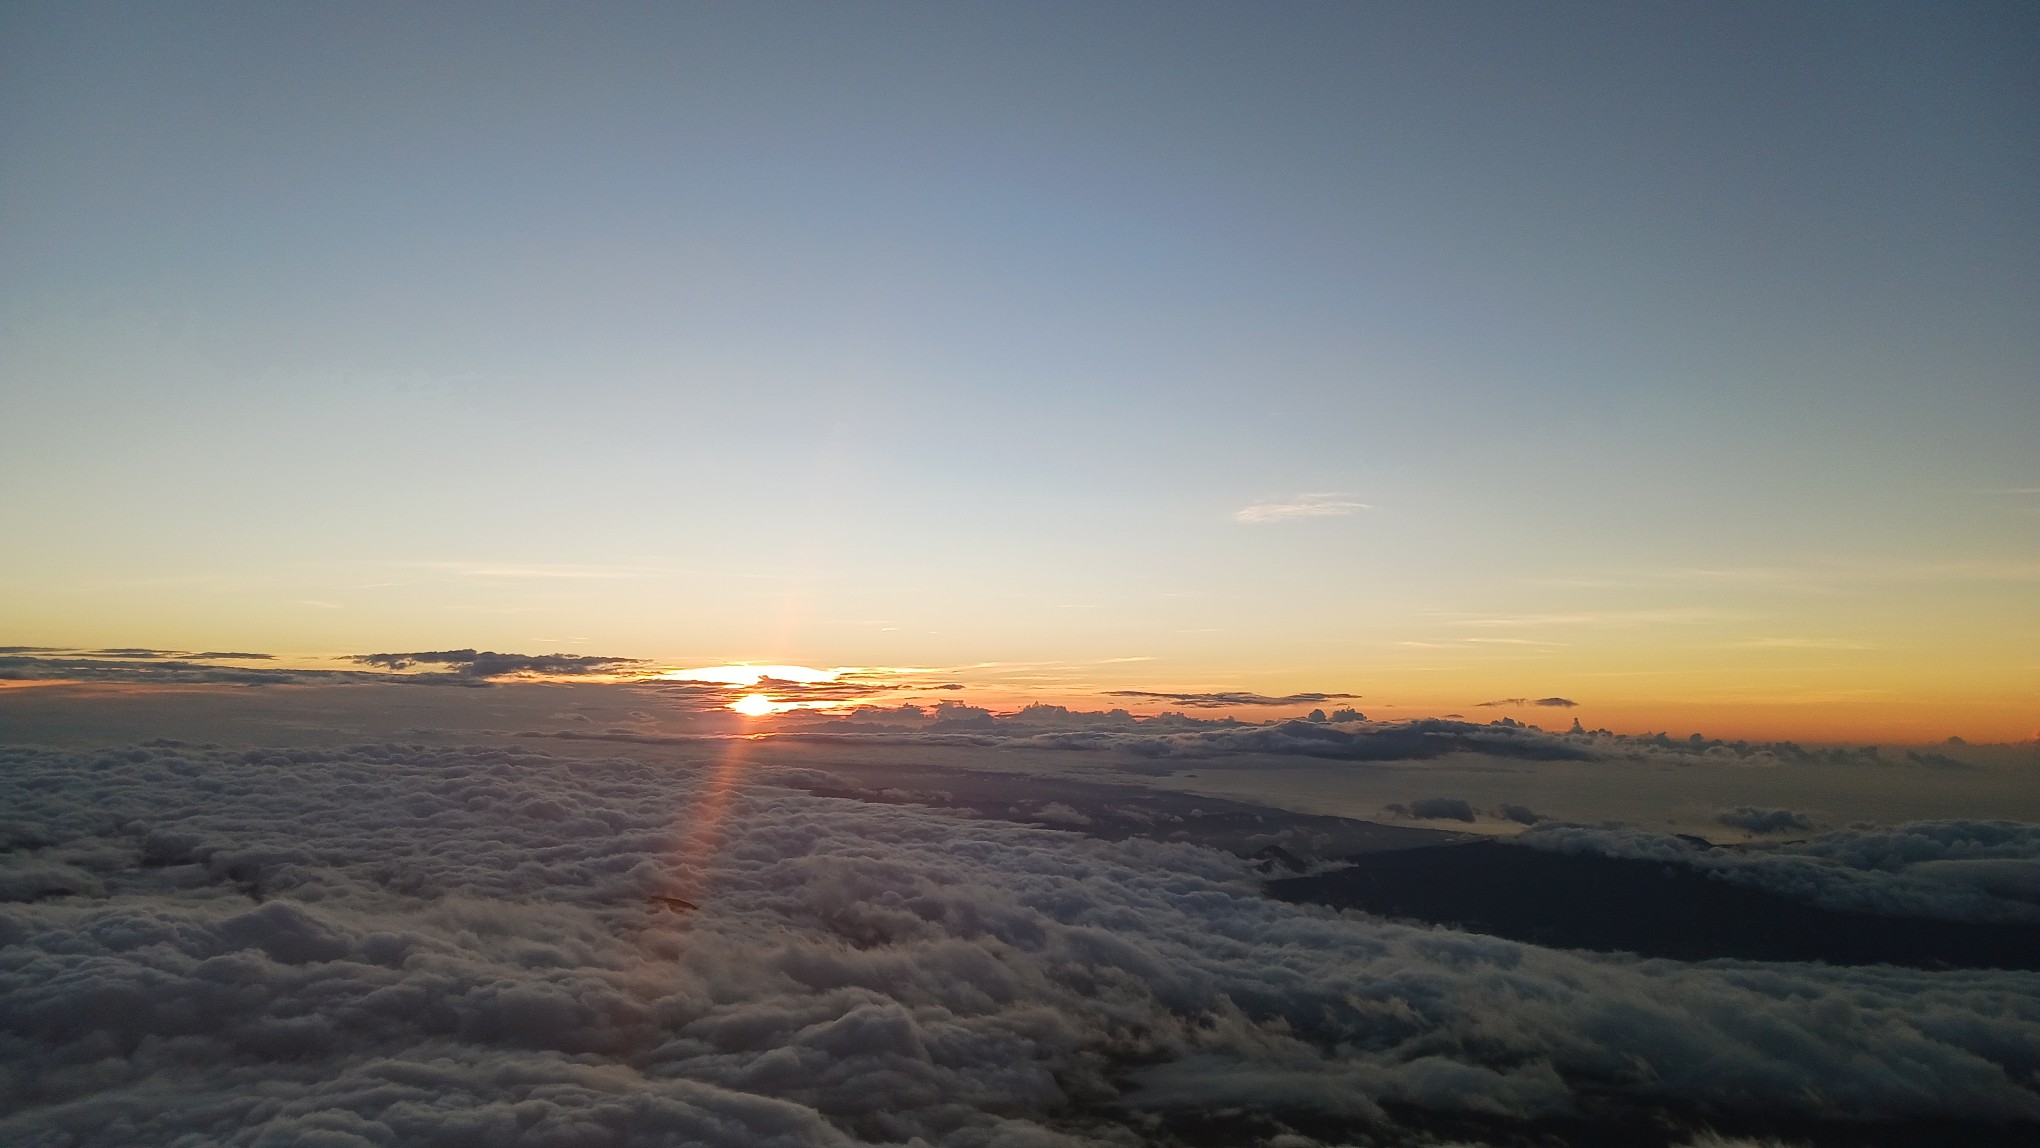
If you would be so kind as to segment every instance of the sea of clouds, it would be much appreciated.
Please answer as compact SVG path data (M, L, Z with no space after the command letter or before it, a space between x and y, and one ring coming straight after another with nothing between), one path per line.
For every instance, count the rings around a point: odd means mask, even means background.
M1189 845L1096 839L923 808L808 795L744 765L736 742L723 767L567 759L531 752L390 746L243 752L160 744L86 753L0 748L0 1133L7 1145L547 1145L913 1145L1010 1148L1154 1143L1172 1113L1234 1109L1379 1121L1409 1110L1529 1119L1620 1099L1692 1112L2040 1121L2040 974L1651 961L1570 953L1271 901L1246 860Z

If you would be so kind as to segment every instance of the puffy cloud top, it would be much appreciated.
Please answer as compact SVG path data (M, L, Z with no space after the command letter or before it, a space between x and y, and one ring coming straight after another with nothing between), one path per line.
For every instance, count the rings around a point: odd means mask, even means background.
M1506 1123L1614 1104L1705 1110L1729 1127L1741 1113L2040 1121L2040 978L2025 974L1650 962L1597 958L1280 903L1263 896L1247 860L1181 844L1103 841L982 818L798 792L730 757L668 762L562 760L535 753L386 746L232 752L157 743L89 754L0 748L0 799L9 849L0 937L0 1139L13 1144L466 1145L1128 1145L1191 1113L1261 1112L1269 1136L1287 1119L1391 1130L1399 1112ZM1976 848L1947 846L1934 859L1983 859Z

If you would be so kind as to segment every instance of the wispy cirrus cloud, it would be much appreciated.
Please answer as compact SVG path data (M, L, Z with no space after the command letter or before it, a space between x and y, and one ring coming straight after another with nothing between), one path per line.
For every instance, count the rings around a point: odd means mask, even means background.
M612 580L650 577L669 572L665 567L625 564L499 563L434 561L407 564L414 568L464 578L521 581L588 580Z
M1532 613L1498 616L1472 616L1442 619L1443 624L1456 627L1479 628L1609 627L1707 623L1745 620L1751 616L1748 612L1686 607L1654 610L1605 610L1568 613Z
M1762 590L1820 592L1844 585L2040 581L2040 562L2018 558L1983 557L1928 561L1902 560L1855 560L1766 567L1683 567L1621 570L1530 579L1529 584L1574 589L1641 588L1686 585Z
M1312 518L1345 516L1360 510L1371 509L1371 504L1359 501L1349 494L1337 492L1313 492L1250 504L1234 512L1234 521L1252 525L1276 523Z

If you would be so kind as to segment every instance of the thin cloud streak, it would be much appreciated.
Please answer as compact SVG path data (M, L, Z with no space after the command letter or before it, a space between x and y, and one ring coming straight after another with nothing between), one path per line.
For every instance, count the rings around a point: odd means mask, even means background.
M1255 503L1239 509L1232 517L1240 523L1253 525L1276 523L1310 518L1333 517L1349 515L1359 510L1372 509L1371 504L1358 501L1348 494L1336 492L1316 492L1301 494L1285 499Z
M1446 625L1474 628L1518 628L1584 626L1622 626L1668 624L1685 624L1745 620L1751 617L1747 612L1699 608L1679 608L1660 610L1621 610L1566 613L1545 613L1508 616L1468 617L1443 620Z
M541 564L442 562L415 563L416 568L468 577L507 580L614 580L650 577L671 572L663 568L644 566L591 564Z
M1731 648L1833 650L1867 651L1885 648L1877 644L1847 639L1811 637L1759 637L1731 644Z
M1648 586L1677 583L1809 591L1826 589L1838 585L1935 583L1940 582L2019 582L2040 580L2040 562L2014 559L1975 558L1933 562L1852 562L1847 565L1819 565L1776 567L1704 567L1625 570L1590 575L1529 579L1529 584L1561 588L1600 589Z

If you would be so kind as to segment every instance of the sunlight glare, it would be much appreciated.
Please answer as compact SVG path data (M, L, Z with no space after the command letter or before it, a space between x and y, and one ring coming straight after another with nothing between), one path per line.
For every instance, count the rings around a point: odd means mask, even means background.
M791 665L723 665L670 671L659 674L658 678L664 680L713 683L737 686L754 686L764 679L806 684L834 682L841 672Z

